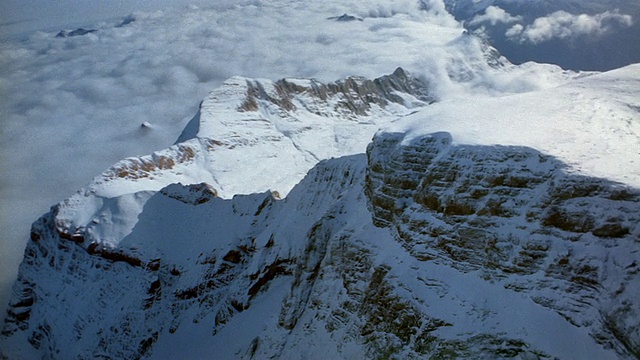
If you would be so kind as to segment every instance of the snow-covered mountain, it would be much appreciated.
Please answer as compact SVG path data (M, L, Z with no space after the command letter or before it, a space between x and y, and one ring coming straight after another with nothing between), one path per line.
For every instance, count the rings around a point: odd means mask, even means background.
M308 79L258 80L234 77L210 94L172 147L146 156L126 159L116 164L34 223L0 339L4 358L486 358L636 358L640 356L640 167L639 65L601 74L565 74L562 85L532 92L440 99L429 81L400 69L374 80L354 77L327 84ZM487 60L501 71L527 71L500 61L487 47Z
M325 83L353 76L364 76L373 79L401 67L429 80L439 98L450 89L449 73L457 73L482 90L497 85L488 81L496 71L485 62L482 47L470 37L461 38L463 27L444 11L423 10L415 0L317 1L193 0L201 5L141 13L142 8L160 10L159 4L187 0L164 0L145 5L131 14L112 19L113 13L101 11L104 1L86 0L81 5L76 1L61 1L39 8L32 3L19 5L30 8L25 17L33 18L35 12L57 7L50 15L61 11L63 4L76 4L85 14L95 7L95 15L109 16L99 23L78 16L55 27L0 41L0 117L3 123L0 133L0 154L2 158L0 197L3 208L0 218L0 307L4 308L24 250L32 221L114 163L126 157L137 156L168 147L197 110L200 101L229 78L237 75L257 79L278 79L286 77L313 78ZM501 78L502 85L513 83L512 91L549 86L559 79L550 80L530 70L509 72L515 80ZM78 36L56 37L61 31L73 32L80 27L92 31ZM0 1L0 14L9 16L4 7L19 0ZM335 21L345 13L363 21ZM117 3L140 3L136 0L122 0Z

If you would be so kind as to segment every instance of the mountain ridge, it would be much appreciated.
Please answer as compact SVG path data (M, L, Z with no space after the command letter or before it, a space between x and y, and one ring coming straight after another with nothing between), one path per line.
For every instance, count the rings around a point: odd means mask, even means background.
M393 85L386 93L373 81L358 79L344 82L324 100L314 80L291 80L282 82L250 81L236 76L204 100L199 113L172 147L145 157L127 159L110 168L87 187L56 206L34 224L1 338L6 357L122 357L131 358L200 357L216 353L224 358L311 357L367 358L376 357L491 357L628 358L639 357L637 292L640 227L640 192L635 187L570 171L573 166L531 147L457 143L458 132L431 132L434 112L452 105L425 101L405 91L413 87ZM297 151L286 166L298 167L289 190L264 174L287 170L269 163L270 153ZM630 69L604 79L611 88L598 94L603 100L635 85ZM247 173L228 175L232 164L249 164L251 158L262 165L240 168ZM233 181L246 181L253 189L243 196ZM234 155L219 167L209 157ZM409 79L405 72L397 70L391 79ZM331 109L320 118L311 110ZM597 82L575 82L584 89ZM343 145L324 149L314 143ZM380 99L398 99L380 106ZM267 186L253 180L262 177Z

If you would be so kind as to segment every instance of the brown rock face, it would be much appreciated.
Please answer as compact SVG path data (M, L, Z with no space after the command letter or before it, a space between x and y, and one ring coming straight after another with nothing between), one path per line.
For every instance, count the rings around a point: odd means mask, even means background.
M247 81L247 97L238 110L243 111L255 111L259 109L258 101L266 101L275 105L283 111L294 111L300 106L304 106L309 111L325 117L330 113L337 113L350 117L367 115L373 105L383 108L391 103L404 104L404 100L400 93L408 94L427 104L437 100L428 92L429 86L426 81L411 75L401 68L397 68L394 73L372 80L359 77L352 77L332 83L324 84L314 80L308 81L308 86L304 86L291 80L281 79L275 83L277 96L269 95L258 81ZM294 102L294 96L304 94L315 100L313 104L302 104ZM330 103L331 98L338 100Z

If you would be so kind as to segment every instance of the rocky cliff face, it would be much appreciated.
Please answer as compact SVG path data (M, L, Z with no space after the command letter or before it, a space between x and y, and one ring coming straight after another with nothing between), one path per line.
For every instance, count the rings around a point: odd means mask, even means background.
M554 310L575 326L586 328L598 342L623 354L638 356L640 329L636 320L640 309L635 299L640 290L637 285L640 195L637 190L607 180L568 174L565 165L553 158L528 148L510 147L452 146L450 134L441 133L413 140L410 144L400 145L405 134L382 134L369 147L369 165L367 174L367 193L371 200L375 225L389 227L405 250L418 260L446 264L464 273L480 272L485 280L526 295L535 303Z
M208 97L175 146L154 155L122 161L35 222L0 338L3 357L12 358L344 358L640 358L640 302L640 191L627 185L575 173L558 159L529 147L455 144L447 131L408 138L405 133L378 132L363 154L356 149L384 122L391 122L431 102L426 84L398 69L393 75L375 80L351 79L324 86L312 80L259 81L234 78ZM277 187L281 194L266 190L275 178L297 185ZM233 195L247 184L267 191L246 195ZM290 163L277 167L271 155L280 151ZM312 168L303 178L299 171L306 166Z

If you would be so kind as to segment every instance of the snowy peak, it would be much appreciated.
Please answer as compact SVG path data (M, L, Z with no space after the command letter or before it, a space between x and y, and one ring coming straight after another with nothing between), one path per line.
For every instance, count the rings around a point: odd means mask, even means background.
M392 75L386 75L377 79L371 80L359 77L352 77L326 85L312 79L283 79L274 83L269 91L258 81L247 81L247 97L238 110L243 111L259 111L259 100L268 102L288 112L294 112L300 107L309 112L322 116L341 116L349 118L369 115L372 107L386 108L389 103L394 103L409 107L424 105L416 100L429 103L435 100L428 92L429 87L424 80L414 78L402 69L398 67ZM406 95L412 96L416 99L412 99Z
M399 68L392 74L372 80L353 77L327 84L311 79L256 80L234 76L209 95L201 104L200 111L188 124L174 146L148 156L126 159L114 165L88 187L89 191L110 197L121 195L123 190L130 191L157 190L170 183L181 182L187 184L205 181L213 186L221 197L258 191L276 190L284 195L301 179L309 168L322 159L363 152L367 143L380 125L435 101L428 83ZM290 163L281 167L282 153Z
M268 140L275 140L284 135L298 147L305 148L310 146L304 138L304 133L311 131L310 126L322 122L322 127L313 127L314 132L323 132L327 122L338 125L367 124L382 116L387 117L399 116L407 113L409 109L426 105L435 101L427 81L413 76L399 67L394 73L372 80L359 77L351 77L331 83L325 84L313 79L282 79L275 82L263 79L259 80L236 77L227 80L222 87L214 91L202 102L199 116L197 136L201 138L214 138L226 147L252 145L259 129L269 133ZM249 133L244 133L239 129L249 127ZM319 159L327 157L318 155Z
M188 203L206 202L213 196L230 198L238 194L261 192L272 192L278 196L285 196L319 160L364 152L366 145L380 125L391 121L433 101L430 97L428 83L399 68L392 74L372 80L354 77L324 85L312 79L254 80L235 76L211 93L202 103L199 112L187 125L177 143L169 148L144 156L122 160L112 166L85 188L54 208L56 231L63 236L75 239L84 247L116 247L132 230L149 197L155 192L162 190L166 195ZM188 185L200 183L187 194L178 193L173 195L167 185L178 183Z
M640 65L636 64L604 73L586 74L553 88L497 97L476 97L451 101L441 101L383 127L386 132L408 133L406 140L426 134L443 131L451 133L455 142L461 144L526 146L556 157L568 165L567 171L595 177L606 178L638 188L640 184L640 168L638 160L640 139L640 98L636 95L640 82Z

